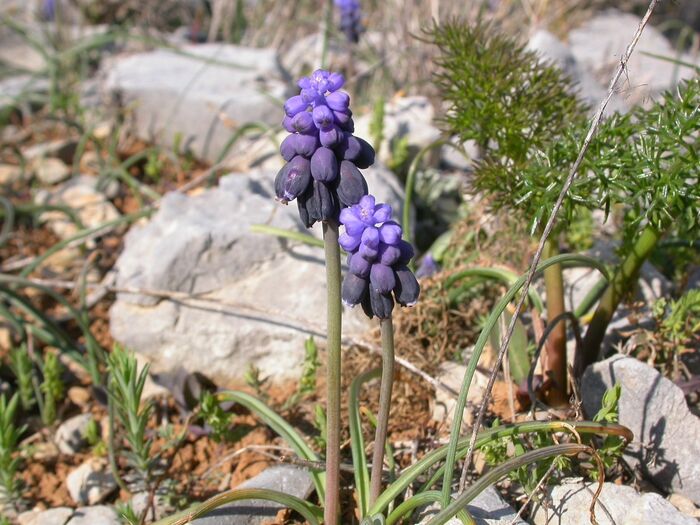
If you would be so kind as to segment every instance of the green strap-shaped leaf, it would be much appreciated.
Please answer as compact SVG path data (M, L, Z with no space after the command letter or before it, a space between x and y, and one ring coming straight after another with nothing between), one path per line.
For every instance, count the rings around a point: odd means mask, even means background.
M263 489L235 489L219 494L192 508L169 517L160 520L154 525L185 525L195 519L203 516L220 506L237 501L250 500L264 500L278 503L294 510L300 514L312 525L320 525L322 518L322 510L316 506L299 498L273 490Z
M381 375L381 369L377 368L359 375L352 381L349 396L349 427L351 439L351 449L354 469L355 489L361 518L365 517L369 508L370 486L370 477L365 454L365 446L362 434L361 421L359 407L359 393L360 389L364 383Z
M300 458L312 462L318 462L318 457L296 430L270 408L258 399L251 395L243 392L233 391L225 391L216 395L220 401L229 401L241 404L260 418L263 422L269 426L288 443ZM324 500L325 494L325 473L313 471L311 473L317 494L320 500Z

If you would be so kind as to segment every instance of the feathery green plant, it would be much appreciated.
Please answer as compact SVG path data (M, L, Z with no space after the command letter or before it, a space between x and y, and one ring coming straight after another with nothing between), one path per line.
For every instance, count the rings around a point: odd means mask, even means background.
M19 499L20 483L17 476L20 460L17 454L19 441L26 428L17 426L16 421L17 413L20 397L16 393L9 401L3 393L0 397L0 503L15 505Z
M65 387L62 377L63 367L55 353L47 353L43 360L41 368L43 379L39 389L42 395L42 402L40 408L42 422L47 427L52 425L56 422L58 406L63 398Z
M21 345L10 350L10 366L17 380L17 389L20 396L21 404L23 411L29 411L35 405L36 401L34 397L34 369L32 361L25 345Z
M109 387L110 402L114 404L116 415L124 430L124 436L128 446L128 450L123 451L129 466L135 470L148 490L153 479L153 469L157 458L153 456L151 451L153 443L152 438L146 436L146 429L153 407L150 402L142 403L143 391L148 374L148 368L147 364L140 370L135 356L116 344L108 359L110 376Z

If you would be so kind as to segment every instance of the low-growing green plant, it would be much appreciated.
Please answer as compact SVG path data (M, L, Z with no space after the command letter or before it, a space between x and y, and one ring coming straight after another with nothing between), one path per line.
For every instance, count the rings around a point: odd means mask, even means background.
M42 401L40 405L41 418L44 425L50 426L55 423L58 416L58 408L63 398L65 387L62 377L63 367L55 353L47 353L44 358L41 369L43 378L40 387Z
M109 389L110 403L113 403L117 419L121 425L128 448L121 451L132 469L137 473L146 490L150 490L153 479L153 470L158 458L152 454L153 441L146 433L148 422L154 406L149 402L142 403L143 390L148 376L148 365L139 369L137 358L116 344L109 356L109 370L110 374Z
M201 415L204 420L211 428L211 438L217 443L234 441L236 434L232 428L233 415L223 410L215 395L208 391L208 390L203 391L199 406Z
M317 375L320 364L318 356L318 349L312 336L305 341L305 355L302 368L302 372L297 389L288 399L283 405L282 409L289 409L295 406L303 399L316 392L316 383Z
M101 429L99 423L93 418L91 418L86 427L84 436L87 443L91 448L92 454L96 456L105 456L108 452L107 444L102 437Z
M20 462L17 452L20 438L27 427L17 425L17 414L20 398L18 393L8 400L4 393L0 397L0 503L17 507L20 496L20 482L17 475Z
M30 356L25 345L21 345L12 349L10 353L10 366L17 380L17 387L20 397L22 409L26 412L32 409L36 402L34 395L34 367Z

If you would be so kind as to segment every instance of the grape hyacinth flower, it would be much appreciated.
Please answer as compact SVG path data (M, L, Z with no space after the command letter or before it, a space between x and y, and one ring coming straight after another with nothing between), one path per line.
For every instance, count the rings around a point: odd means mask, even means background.
M288 162L279 172L275 180L275 189L278 200L284 203L297 199L300 217L305 226L310 227L317 221L338 221L340 208L356 204L368 191L366 181L359 170L367 168L374 163L375 152L369 143L353 135L354 124L349 106L349 95L340 89L344 83L344 77L338 73L318 70L308 77L303 77L298 83L301 92L287 100L284 106L285 114L283 125L290 135L285 138L280 147L281 156Z
M340 28L350 42L355 43L359 41L360 34L364 31L364 27L362 23L362 16L360 0L335 0L335 5L340 9Z
M349 253L348 260L349 271L344 278L342 288L342 301L349 306L362 305L364 311L371 319L374 315L381 319L390 318L394 305L394 298L401 306L413 306L417 301L420 290L419 285L413 273L407 266L414 254L411 244L401 239L402 231L401 226L391 219L392 211L389 205L376 203L374 196L366 195L361 198L358 204L342 210L340 214L340 222L345 226L345 232L339 236L339 245Z

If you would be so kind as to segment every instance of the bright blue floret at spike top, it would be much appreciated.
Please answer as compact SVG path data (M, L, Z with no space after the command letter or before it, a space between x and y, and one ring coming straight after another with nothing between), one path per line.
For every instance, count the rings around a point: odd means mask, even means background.
M349 95L340 89L344 83L344 78L341 74L318 70L308 77L303 77L298 83L300 93L288 99L284 105L285 115L282 126L291 134L281 143L280 152L287 163L276 176L275 187L277 198L284 203L297 199L300 217L305 226L310 227L317 221L338 221L341 208L354 205L368 192L366 181L359 170L367 168L374 163L375 152L369 143L353 135L354 128Z
M362 18L361 5L359 0L335 0L334 2L340 11L340 28L350 42L355 43L359 41L360 34L364 31L364 27L362 23Z
M381 319L390 318L394 305L394 298L401 306L413 306L417 301L420 291L419 285L413 273L407 265L415 253L410 243L402 239L402 229L396 222L391 220L392 211L389 205L376 203L374 196L367 195L360 198L359 203L340 211L340 221L346 229L339 239L340 246L349 253L347 264L349 268L342 285L342 301L349 306L362 305L364 311L371 319L374 315Z

